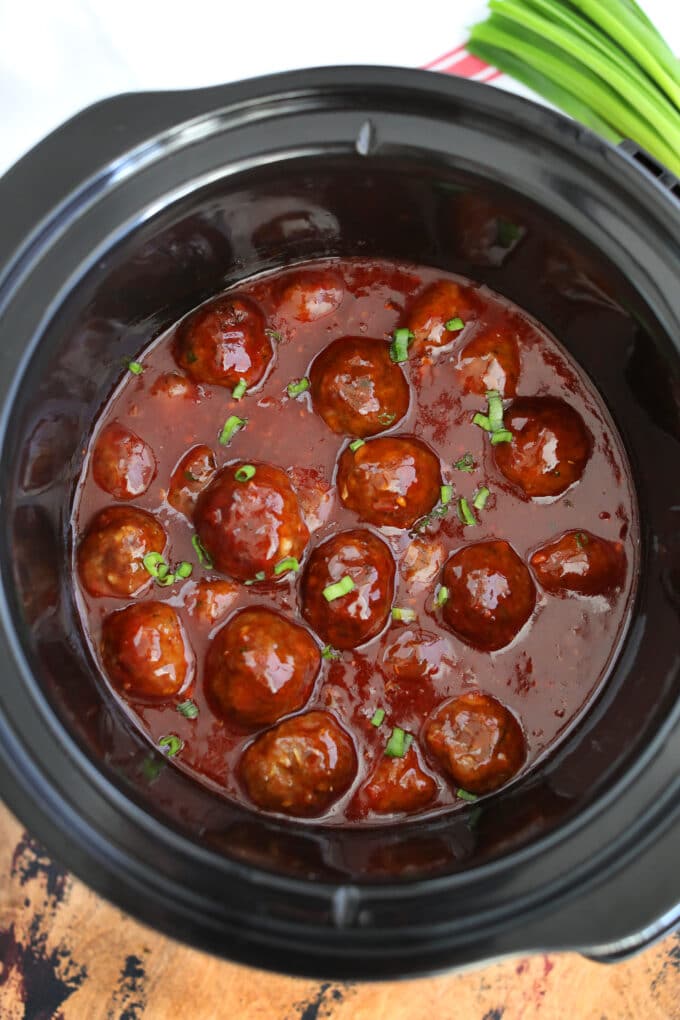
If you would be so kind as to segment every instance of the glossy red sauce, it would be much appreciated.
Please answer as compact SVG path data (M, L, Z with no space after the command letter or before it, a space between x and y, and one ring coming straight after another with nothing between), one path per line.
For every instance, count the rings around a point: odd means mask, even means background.
M244 766L243 753L258 739L272 745L271 724L226 721L215 706L237 704L241 719L270 719L256 689L231 690L231 671L241 678L262 667L240 647L232 669L215 644L213 693L205 678L206 656L215 636L239 609L264 605L306 632L290 629L292 647L305 649L294 691L278 695L286 719L313 712L305 724L321 732L345 730L329 754L341 753L341 775L330 805L316 789L296 814L329 824L373 823L462 806L460 778L471 774L465 759L450 773L443 764L461 740L450 730L482 691L492 711L478 723L476 740L496 742L508 751L496 772L483 762L476 785L480 796L530 769L571 727L600 687L623 633L636 573L638 536L635 500L626 459L610 419L592 386L551 335L516 307L487 289L430 268L359 259L326 262L246 281L233 291L246 300L229 329L256 322L253 386L237 401L225 385L197 382L193 348L182 338L187 319L139 352L140 373L126 372L96 423L72 515L75 549L96 513L112 505L143 509L160 521L169 537L164 557L171 568L184 560L194 565L191 577L117 598L87 593L73 564L83 627L112 692L151 742L176 735L173 763L203 784L252 808L249 792L266 786L263 809L272 787L253 751ZM247 583L198 564L190 518L214 472L232 463L281 467L301 513L291 533L301 552L301 570ZM342 337L371 339L384 380L379 399L395 403L392 411L366 405L366 445L355 452L366 458L376 435L392 457L402 453L384 438L414 436L436 455L408 490L406 511L360 487L376 480L373 466L357 474L343 415L316 413L309 390L291 399L286 385L309 375L311 362L328 345ZM320 544L341 532L360 528L381 538L394 561L394 591L378 634L357 648L328 652L308 692L325 639L313 630L327 626L328 605L314 604L302 613L302 597L323 598L303 571ZM128 649L124 662L102 646L103 622L112 613L143 602L163 602L175 608L187 648L185 671L135 686L134 675L147 646ZM522 444L522 458L535 456L521 398L561 398L586 430L562 444L564 472L551 471L547 497L527 495L504 465ZM456 556L473 543L490 543L493 562L511 563L511 583L490 593L505 613L495 629L493 612L476 647L469 634L468 579L490 547ZM491 445L491 434L471 421L475 413L487 414L487 388L505 386L505 421L513 420L513 442ZM405 520L412 499L418 511L442 485L453 487L447 507L412 526ZM396 328L414 326L407 361L397 365L384 359ZM353 472L353 510L342 505L335 479L341 455ZM414 738L402 757L384 754L395 726ZM132 459L127 486L100 487L111 473L114 454L124 475L126 455ZM231 414L248 420L226 446L217 439ZM447 577L463 602L436 606L437 593ZM467 500L476 523L464 525L457 510L460 497ZM415 612L416 620L405 624L389 615L390 606ZM116 447L91 455L105 429ZM549 436L541 454L545 463L561 452ZM472 501L483 485L490 490L484 509L474 509ZM170 619L163 638L175 649L178 629ZM462 318L463 328L442 329L443 316ZM208 577L220 581L208 597L197 584ZM198 711L188 719L176 707L190 700ZM203 345L212 316L202 315L199 337ZM395 512L396 528L371 519ZM274 355L264 373L265 335ZM161 693L151 700L135 692L156 687ZM379 708L386 714L378 727L370 722ZM467 455L473 470L454 467ZM284 685L285 664L275 664ZM312 774L319 762L300 766Z

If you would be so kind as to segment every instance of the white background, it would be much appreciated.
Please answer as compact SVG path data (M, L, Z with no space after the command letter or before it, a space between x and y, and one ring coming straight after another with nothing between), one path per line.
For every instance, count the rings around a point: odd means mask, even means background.
M367 63L421 66L464 41L467 27L485 15L485 0L423 0L408 4L398 0L225 0L110 0L0 0L0 174L45 134L73 114L98 99L124 91L191 88L297 67L346 63ZM680 52L680 0L642 0L642 4L676 51ZM501 78L498 85L508 87L508 79Z

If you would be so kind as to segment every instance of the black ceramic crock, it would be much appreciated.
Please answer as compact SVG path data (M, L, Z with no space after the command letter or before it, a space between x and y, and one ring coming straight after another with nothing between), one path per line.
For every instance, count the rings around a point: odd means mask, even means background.
M510 953L574 948L606 960L633 951L670 929L680 919L680 715L679 686L680 536L680 187L643 154L615 149L569 120L490 87L417 71L360 67L303 71L203 91L120 96L88 109L47 138L0 180L0 500L0 793L15 813L65 864L103 895L161 931L237 961L293 973L360 978L399 976L461 965ZM484 281L528 310L555 332L596 383L621 433L636 481L643 541L635 605L606 687L582 721L540 767L511 788L451 816L382 829L343 832L259 818L197 787L143 743L107 696L79 629L69 574L69 508L91 423L129 357L191 307L238 278L314 256L382 255L434 265ZM461 206L512 223L515 241L500 250L472 243L460 217Z

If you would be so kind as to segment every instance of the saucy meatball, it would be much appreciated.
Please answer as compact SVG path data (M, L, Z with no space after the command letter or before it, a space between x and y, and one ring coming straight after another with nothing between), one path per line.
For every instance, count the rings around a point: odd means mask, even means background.
M185 597L184 603L191 617L199 623L206 626L213 626L226 617L238 597L239 589L237 585L227 580L203 578L196 582L192 583Z
M223 296L203 305L180 324L175 341L175 357L179 366L196 382L233 388L243 379L248 387L256 385L264 376L273 356L272 344L265 331L265 320L259 308L248 298L235 296Z
M403 757L383 757L366 785L361 792L360 800L364 802L369 809L379 814L414 812L424 809L433 799L437 791L436 781L422 769L415 750L412 745Z
M432 757L457 786L471 793L479 795L494 791L509 781L521 769L526 757L526 743L520 723L506 706L490 695L480 692L471 692L446 702L439 706L426 725L425 742Z
M241 776L250 799L260 808L299 817L310 817L322 814L349 788L357 772L356 752L351 738L329 712L312 711L283 721L261 735L246 749L241 761Z
M452 281L442 280L431 284L416 298L409 310L406 325L414 335L413 345L414 349L447 345L457 339L459 331L446 329L446 323L455 318L461 318L465 324L475 314L478 303L471 288L460 285Z
M592 439L579 413L561 399L550 397L521 397L514 401L504 415L504 424L513 434L512 442L498 444L493 448L496 464L505 477L531 497L558 496L581 478L592 449Z
M105 427L98 436L92 455L92 470L94 479L99 487L119 500L131 500L143 494L148 488L156 473L157 467L153 451L147 443L133 432L114 421Z
M341 337L330 344L315 358L310 371L311 395L314 409L334 432L362 437L371 436L383 431L402 419L408 410L410 397L408 384L400 366L391 360L387 344L381 340L358 337Z
M149 513L139 508L114 506L101 510L90 522L78 549L77 558L79 576L84 587L91 596L124 598L137 595L151 582L151 576L144 566L143 559L149 553L163 553L166 545L166 534L161 524Z
M150 392L153 396L169 398L173 403L183 400L199 401L201 394L199 389L193 381L176 372L161 374L152 384Z
M186 680L190 662L189 653L179 618L174 608L165 602L145 601L130 605L107 616L103 622L101 651L103 664L109 678L117 689L133 698L163 699L178 694Z
M355 512L364 520L376 525L405 529L430 511L438 501L442 482L439 459L424 442L412 437L393 436L374 439L353 450L348 446L341 455L338 462L337 485L339 496L344 505Z
M196 501L200 493L209 483L217 472L214 453L208 446L198 445L189 450L180 460L172 474L167 499L171 506L188 517L192 517Z
M520 367L519 348L512 332L491 328L482 330L464 347L459 356L457 364L458 375L463 392L483 395L490 391L496 391L507 397L515 396Z
M205 678L206 690L216 713L226 719L250 726L255 726L274 723L283 716L301 708L309 698L321 663L320 651L308 631L276 612L261 606L238 611L212 640L206 657Z
M301 582L301 599L303 616L322 640L339 649L349 649L365 643L381 631L389 615L394 592L395 567L389 547L379 538L368 531L357 529L336 534L321 544L311 554ZM327 589L341 582L348 577L353 584L346 593L330 598Z
M275 577L275 567L287 558L301 558L309 538L309 531L303 519L297 498L283 469L268 464L235 462L222 469L198 498L194 514L194 521L200 540L218 570L242 582L270 580Z
M323 270L301 270L285 280L279 304L277 308L277 316L284 318L291 318L304 323L313 322L325 317L334 312L342 301L344 293L343 282L339 274L331 269Z
M443 619L452 631L467 644L482 651L493 651L503 647L512 641L532 614L536 598L536 590L527 567L506 541L485 541L466 546L454 553L447 561L443 569L442 582L448 591L448 597L442 608Z
M622 543L608 541L587 531L569 531L536 551L531 558L531 565L541 586L550 593L560 595L572 593L588 596L606 595L624 582L626 560Z

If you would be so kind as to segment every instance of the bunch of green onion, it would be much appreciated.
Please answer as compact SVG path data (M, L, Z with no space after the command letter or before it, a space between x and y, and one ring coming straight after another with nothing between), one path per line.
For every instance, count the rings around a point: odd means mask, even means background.
M565 112L615 143L629 137L674 173L680 176L680 63L635 0L489 0L490 16L472 29L467 51L515 78Z

